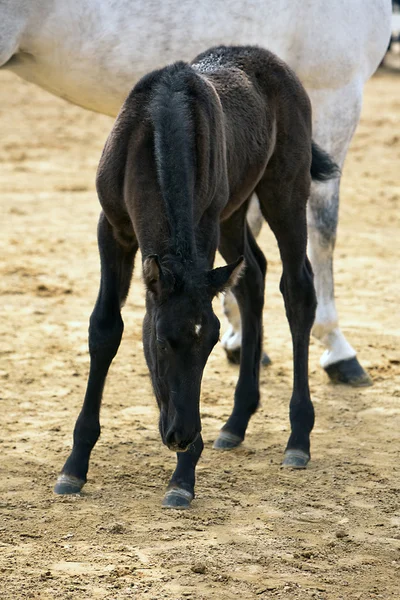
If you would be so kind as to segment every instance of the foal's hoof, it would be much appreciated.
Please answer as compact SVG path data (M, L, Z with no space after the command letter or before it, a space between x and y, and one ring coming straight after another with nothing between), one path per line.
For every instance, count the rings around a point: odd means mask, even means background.
M162 508L181 509L186 509L190 507L190 504L193 498L193 494L190 492L182 488L170 488L166 493L162 502Z
M239 348L233 349L225 349L227 358L230 363L233 364L240 365L241 350L240 346ZM261 361L261 365L265 367L270 365L271 364L271 360L268 355L264 352L263 351Z
M353 358L337 362L327 366L325 369L330 379L333 383L337 383L346 384L355 387L366 387L372 385L372 381L367 372L361 366L356 357Z
M283 458L282 466L286 468L299 469L305 469L311 457L305 452L301 450L290 449L285 452L284 460Z
M61 495L79 494L85 483L86 482L74 476L63 473L61 473L58 478L56 484L54 488L54 493Z
M243 440L238 436L225 430L221 430L218 437L213 444L213 448L219 450L230 450L237 447L241 444Z

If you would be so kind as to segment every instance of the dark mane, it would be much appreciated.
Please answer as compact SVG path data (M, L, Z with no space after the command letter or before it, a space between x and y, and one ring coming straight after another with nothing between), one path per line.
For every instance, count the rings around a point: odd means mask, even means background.
M193 221L193 208L196 167L194 122L188 90L188 81L193 75L193 70L185 63L181 62L173 65L163 72L155 87L149 109L149 113L153 124L155 156L157 169L157 176L165 206L171 237L169 241L171 249L177 256L189 260L194 260L196 256L196 248Z

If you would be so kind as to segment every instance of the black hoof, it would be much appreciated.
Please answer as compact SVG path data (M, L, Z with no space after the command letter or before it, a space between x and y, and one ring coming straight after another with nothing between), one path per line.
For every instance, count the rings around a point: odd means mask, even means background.
M268 355L264 352L263 352L261 360L261 365L265 367L266 367L272 364L272 362Z
M367 372L361 366L356 357L350 359L337 362L327 366L325 369L330 379L334 383L346 384L355 387L364 387L372 385L372 381Z
M231 364L240 365L241 350L240 346L239 348L233 349L225 349L227 357L228 360ZM261 360L261 364L265 367L270 365L271 364L271 360L268 355L264 352L263 352Z
M305 452L301 450L290 449L285 452L284 460L283 458L282 466L286 468L299 469L305 469L310 459L309 455Z
M184 489L180 488L170 488L166 493L162 502L162 508L179 509L185 509L189 508L192 500L193 496L190 492Z
M237 447L241 444L243 440L238 436L227 431L221 430L218 437L213 444L213 448L219 450L230 450Z
M228 360L231 364L240 365L240 361L241 351L240 346L239 348L233 349L225 349L227 358Z
M85 483L85 481L70 475L63 473L58 477L56 484L54 488L54 493L61 495L79 494Z

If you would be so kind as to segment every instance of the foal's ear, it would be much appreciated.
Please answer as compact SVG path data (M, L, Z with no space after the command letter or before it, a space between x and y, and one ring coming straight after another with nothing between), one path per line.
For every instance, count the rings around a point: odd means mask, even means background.
M213 297L219 293L224 291L231 287L235 286L243 273L245 266L244 256L240 256L234 263L231 263L223 267L215 268L207 273L207 283L209 292Z
M162 273L162 268L159 259L158 255L153 254L146 257L143 263L143 276L145 284L148 290L156 294L160 292L160 281Z

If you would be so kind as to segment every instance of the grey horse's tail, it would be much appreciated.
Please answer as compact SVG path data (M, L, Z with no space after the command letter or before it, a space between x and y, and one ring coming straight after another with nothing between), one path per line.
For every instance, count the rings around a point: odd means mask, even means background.
M312 140L312 158L311 169L310 169L312 180L322 182L340 176L340 170L337 164L332 159L328 153L321 148Z

